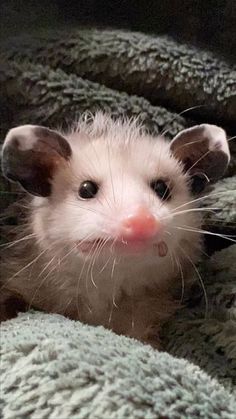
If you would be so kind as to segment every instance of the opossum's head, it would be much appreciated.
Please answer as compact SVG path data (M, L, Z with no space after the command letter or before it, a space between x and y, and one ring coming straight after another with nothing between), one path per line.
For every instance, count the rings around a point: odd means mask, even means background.
M32 223L34 231L41 246L47 250L69 248L79 256L90 258L101 258L110 254L142 260L144 254L157 263L160 258L173 257L194 248L199 241L199 235L197 231L201 225L198 195L209 182L214 182L224 173L229 161L229 148L224 130L216 126L204 124L182 131L170 142L160 137L154 138L149 135L133 121L114 120L98 113L90 122L79 123L78 129L67 135L56 132L43 127L28 125L18 127L9 131L3 147L3 171L8 178L21 184L25 190L34 195Z

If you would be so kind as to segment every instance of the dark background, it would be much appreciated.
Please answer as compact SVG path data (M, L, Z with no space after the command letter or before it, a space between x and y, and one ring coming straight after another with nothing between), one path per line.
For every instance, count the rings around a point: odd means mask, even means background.
M236 44L236 0L230 0L102 0L41 0L37 1L29 0L1 0L0 19L0 37L4 38L26 32L35 32L39 28L54 28L82 26L116 27L160 34L166 33L180 40L205 47L223 55L231 60L235 60Z

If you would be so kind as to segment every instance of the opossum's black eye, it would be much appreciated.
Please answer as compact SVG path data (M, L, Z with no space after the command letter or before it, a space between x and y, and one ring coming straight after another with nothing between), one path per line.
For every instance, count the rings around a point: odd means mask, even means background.
M87 181L82 182L79 188L79 189L78 193L80 198L85 199L90 199L95 197L97 193L99 188L97 184L95 182L87 180Z
M193 194L199 194L204 190L206 186L209 181L207 177L203 175L199 174L200 175L196 175L192 176L191 181L191 189Z
M170 199L171 195L170 194L170 190L166 182L160 179L159 179L151 182L150 185L153 190L159 198L163 200L167 200Z

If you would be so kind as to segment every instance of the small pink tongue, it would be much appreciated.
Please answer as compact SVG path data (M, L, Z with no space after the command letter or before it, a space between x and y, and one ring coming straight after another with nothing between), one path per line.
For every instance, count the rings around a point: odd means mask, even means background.
M162 241L158 243L157 247L159 256L161 257L165 257L168 251L168 249L167 244L163 241Z

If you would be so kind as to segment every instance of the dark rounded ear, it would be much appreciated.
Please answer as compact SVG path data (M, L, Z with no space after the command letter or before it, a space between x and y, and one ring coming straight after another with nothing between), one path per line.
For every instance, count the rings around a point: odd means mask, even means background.
M184 169L192 178L192 188L194 193L198 193L204 188L207 183L217 181L224 173L230 161L230 154L226 134L224 130L218 126L206 124L202 124L182 131L173 139L170 145L173 156L183 163Z
M46 197L50 195L51 191L51 182L55 171L58 166L69 159L72 153L70 145L64 137L52 130L40 126L24 125L10 130L7 135L2 148L2 166L3 174L9 179L13 181L18 182L30 193L34 195Z

